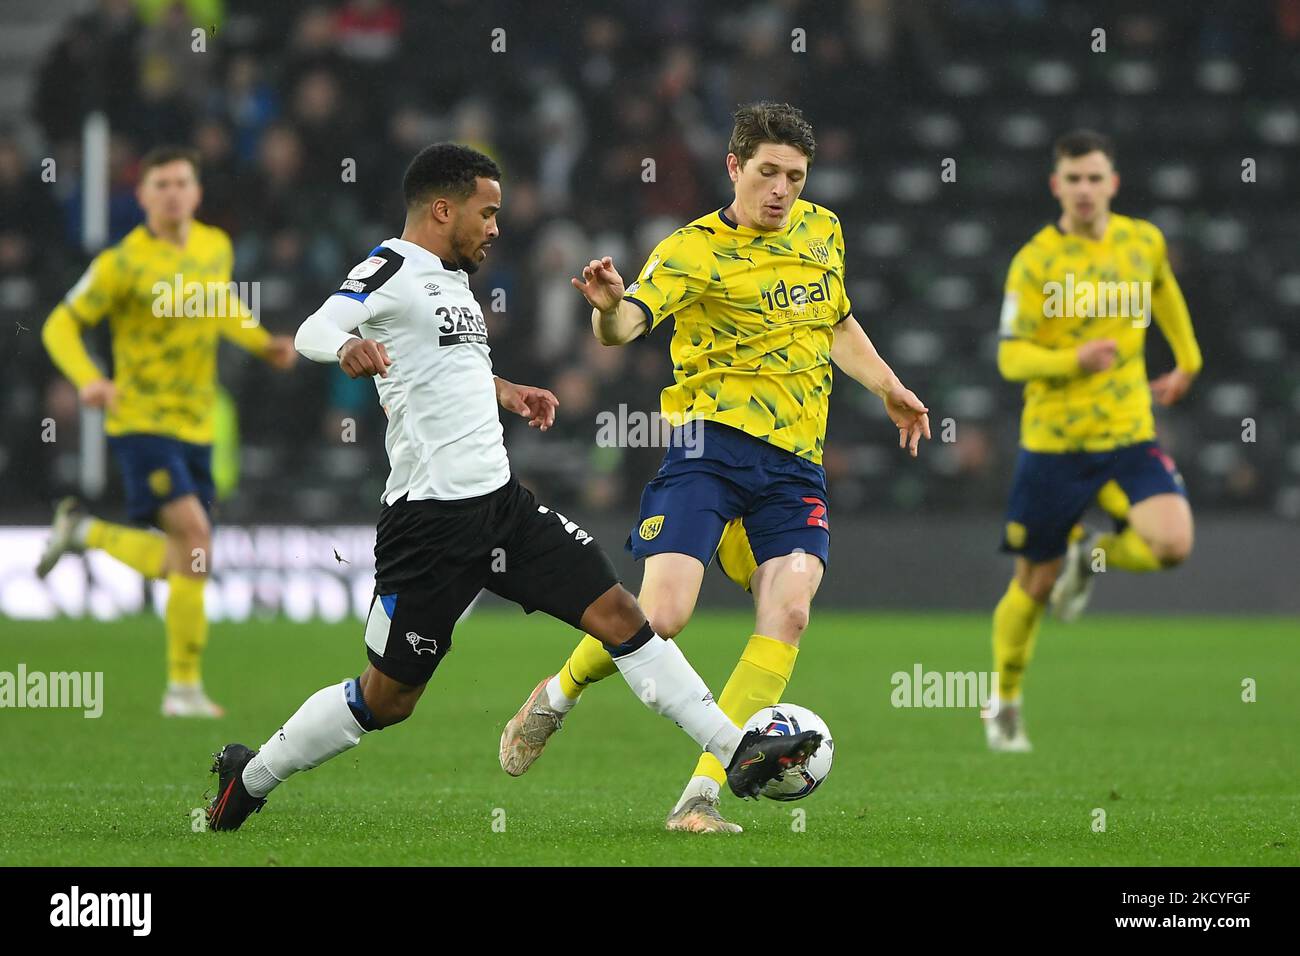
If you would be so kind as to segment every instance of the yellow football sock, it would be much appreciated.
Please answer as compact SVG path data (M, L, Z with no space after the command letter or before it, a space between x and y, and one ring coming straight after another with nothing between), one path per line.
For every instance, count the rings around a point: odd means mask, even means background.
M1110 480L1099 491L1096 498L1097 504L1113 518L1121 521L1126 520L1130 509L1130 502L1126 494L1117 482Z
M165 614L166 621L168 682L182 684L198 684L200 680L200 659L207 642L208 623L204 606L204 579L174 573L167 576L169 591Z
M1023 674L1031 658L1045 605L1037 603L1013 578L1006 592L995 609L993 616L993 648L995 669L999 676L999 694L1002 701L1016 700L1020 695Z
M736 725L741 725L761 709L779 703L792 673L799 647L769 637L752 634L742 655L717 701L720 708ZM693 775L710 777L721 785L726 782L726 772L718 758L707 752L700 757Z
M1096 547L1101 549L1105 555L1107 569L1114 568L1134 572L1147 572L1161 570L1161 565L1146 542L1130 526L1122 532L1101 535L1097 540Z
M148 578L158 578L162 576L166 553L166 538L161 534L146 530L116 524L92 518L86 530L85 543L88 548L100 549Z
M585 687L615 673L617 668L612 657L600 641L589 635L585 635L579 643L558 675L561 687L566 696L576 700L580 695Z

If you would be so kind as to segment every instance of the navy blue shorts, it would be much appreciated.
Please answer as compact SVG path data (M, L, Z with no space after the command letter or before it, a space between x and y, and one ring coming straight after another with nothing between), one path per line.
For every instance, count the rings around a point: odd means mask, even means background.
M1152 440L1104 452L1042 453L1020 450L1012 485L1001 549L1036 562L1047 562L1065 553L1072 528L1104 486L1113 481L1132 504L1161 493L1186 494L1182 478L1173 460Z
M818 556L825 565L829 555L829 520L824 469L820 466L741 431L710 421L698 420L676 427L660 470L643 491L638 525L630 534L626 547L638 560L659 553L684 553L695 557L707 567L717 551L725 528L735 528L753 564L746 574L733 567L723 569L745 588L753 568L770 559L801 551Z
M209 515L216 494L211 471L211 445L190 443L164 436L144 434L109 436L108 442L120 466L125 487L127 511L130 519L140 524L155 522L157 510L165 503L188 494L195 494Z

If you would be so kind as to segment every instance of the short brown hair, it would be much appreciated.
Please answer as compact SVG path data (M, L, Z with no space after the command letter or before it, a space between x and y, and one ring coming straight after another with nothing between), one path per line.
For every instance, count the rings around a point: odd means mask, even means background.
M789 104L764 101L741 106L734 114L735 123L728 146L728 151L736 155L742 166L755 154L761 143L772 143L792 146L798 149L812 162L816 148L814 131L799 109Z
M1053 149L1054 162L1064 158L1077 158L1099 150L1114 164L1115 160L1115 148L1113 140L1104 134L1088 129L1076 129L1061 136L1055 141Z
M140 161L139 177L142 182L149 171L154 168L178 161L185 161L191 164L197 181L200 175L200 163L198 151L184 146L164 145L149 150Z

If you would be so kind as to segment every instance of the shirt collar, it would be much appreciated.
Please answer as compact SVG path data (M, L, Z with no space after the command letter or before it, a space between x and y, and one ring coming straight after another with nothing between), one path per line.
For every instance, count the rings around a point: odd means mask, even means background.
M464 271L452 267L438 256L424 247L412 242L398 238L391 238L384 241L382 245L392 248L406 257L426 261L442 271L447 272L468 282L468 276Z

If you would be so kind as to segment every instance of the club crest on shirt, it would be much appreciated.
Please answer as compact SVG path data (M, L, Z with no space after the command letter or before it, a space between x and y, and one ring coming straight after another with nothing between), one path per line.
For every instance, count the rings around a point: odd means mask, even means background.
M641 538L648 541L653 539L661 532L665 517L663 514L646 518L641 524L638 533Z
M810 240L807 244L809 251L818 262L822 264L827 264L829 260L829 252L824 240Z

